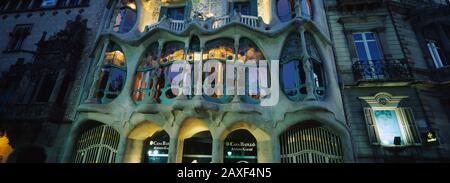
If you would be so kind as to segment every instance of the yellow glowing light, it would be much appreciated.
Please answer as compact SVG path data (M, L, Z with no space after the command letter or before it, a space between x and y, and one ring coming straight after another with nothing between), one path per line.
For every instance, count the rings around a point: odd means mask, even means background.
M0 163L6 163L6 161L8 157L11 153L13 150L9 143L9 139L7 138L6 133L4 136L0 137Z

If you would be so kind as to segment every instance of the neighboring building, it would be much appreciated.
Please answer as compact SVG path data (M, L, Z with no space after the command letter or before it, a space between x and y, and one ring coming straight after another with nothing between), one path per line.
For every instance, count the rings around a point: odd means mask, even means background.
M450 138L449 103L448 41L449 1L355 0L166 0L48 1L37 3L51 8L28 10L21 10L22 1L0 1L3 8L0 35L6 49L0 56L5 72L2 79L0 117L0 153L11 154L9 162L31 161L27 154L31 153L49 162L103 163L122 162L162 163L189 162L251 162L316 163L367 162L429 162L450 160L449 144ZM188 95L175 95L171 89L172 81L178 81L177 74L185 74L182 84ZM212 95L199 93L198 82L217 92ZM172 71L181 59L185 61L182 70ZM59 8L62 2L81 6ZM29 40L36 30L39 36ZM11 11L10 7L18 7L19 11ZM233 90L231 96L222 94ZM245 94L235 92L242 88Z
M107 2L101 1L77 0L0 0L0 69L2 76L0 86L0 137L13 148L13 153L8 157L8 162L38 161L58 162L64 142L64 137L71 125L70 113L71 99L71 93L76 95L77 85L81 81L80 76L76 76L78 68L86 64L79 64L81 59L85 60L93 43L97 35L96 31ZM0 161L4 162L9 154L4 151L1 155ZM0 145L1 149L7 145Z
M424 0L414 0L410 1L400 0L385 1L377 0L366 1L348 0L327 0L328 20L334 45L335 56L342 90L347 122L351 130L352 142L356 160L360 162L395 162L408 161L417 162L440 161L448 161L450 157L450 146L448 145L450 125L448 116L448 95L450 91L448 87L449 75L446 57L448 53L441 42L448 44L447 39L450 32L444 28L450 21L449 14L450 6L448 1Z

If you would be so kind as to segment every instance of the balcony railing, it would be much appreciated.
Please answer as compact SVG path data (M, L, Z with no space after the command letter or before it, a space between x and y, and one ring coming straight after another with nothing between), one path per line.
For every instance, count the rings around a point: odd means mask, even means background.
M231 21L231 19L229 15L225 16L215 18L212 24L212 29L217 29L226 25L230 23Z
M411 72L405 60L370 60L368 61L359 61L355 62L352 66L353 73L355 81L388 80L407 80L412 78Z
M197 23L202 27L211 30L218 29L231 23L240 23L252 28L257 29L263 29L263 22L261 17L236 14L238 15L228 15L219 17L215 17L205 20L198 19L188 20L190 21L184 20L174 20L167 18L163 18L157 23L150 25L146 26L146 32L150 31L157 28L164 28L176 32L182 32L186 28L188 24L193 23Z

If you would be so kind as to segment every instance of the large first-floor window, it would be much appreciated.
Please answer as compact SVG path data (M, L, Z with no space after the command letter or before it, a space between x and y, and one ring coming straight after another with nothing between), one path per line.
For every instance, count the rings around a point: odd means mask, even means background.
M374 96L366 97L359 97L371 106L364 108L364 112L366 119L369 140L371 144L385 146L395 146L416 145L421 143L421 139L419 133L414 117L412 109L408 107L399 106L399 102L406 97L400 96L392 96L386 93L379 93Z

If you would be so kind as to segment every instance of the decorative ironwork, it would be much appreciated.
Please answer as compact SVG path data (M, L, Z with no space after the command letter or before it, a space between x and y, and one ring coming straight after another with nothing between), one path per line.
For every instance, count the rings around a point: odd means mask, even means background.
M352 65L352 69L355 81L374 80L407 80L413 77L412 76L410 69L407 64L405 60L371 60L367 61L357 61Z

